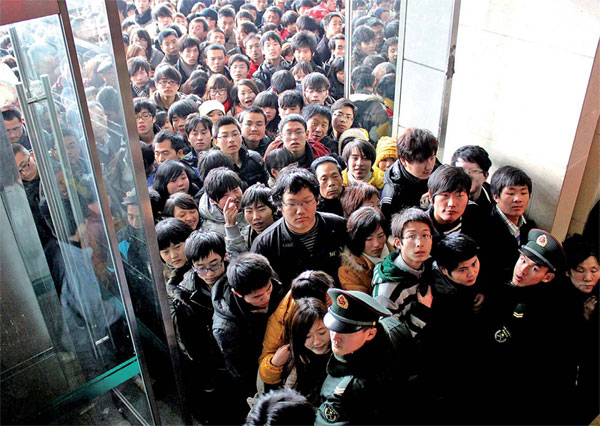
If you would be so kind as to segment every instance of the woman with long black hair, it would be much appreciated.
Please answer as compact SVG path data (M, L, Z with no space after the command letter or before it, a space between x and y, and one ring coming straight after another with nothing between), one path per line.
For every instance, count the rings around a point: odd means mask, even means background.
M160 209L162 211L165 204L170 195L180 192L186 193L194 197L199 189L192 181L192 175L193 171L188 167L179 161L175 160L166 160L157 168L152 186L159 194L161 198Z

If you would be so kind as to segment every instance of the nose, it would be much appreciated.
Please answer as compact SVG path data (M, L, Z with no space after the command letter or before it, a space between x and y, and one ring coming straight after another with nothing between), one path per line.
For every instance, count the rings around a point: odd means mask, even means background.
M260 217L258 213L259 212L254 212L252 216L253 221L254 220L258 220Z
M450 196L448 200L448 206L454 206L456 203L456 201L454 197L452 196Z
M593 278L593 273L592 275L591 271L585 271L583 276L583 280L586 282L592 282Z

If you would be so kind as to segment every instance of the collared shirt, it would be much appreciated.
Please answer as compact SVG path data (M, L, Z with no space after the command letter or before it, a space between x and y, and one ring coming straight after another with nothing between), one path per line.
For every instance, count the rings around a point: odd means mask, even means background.
M520 242L520 228L527 222L523 214L519 218L518 225L515 225L512 221L508 219L498 206L497 204L495 207L499 215L507 226L512 236L516 239L519 244Z

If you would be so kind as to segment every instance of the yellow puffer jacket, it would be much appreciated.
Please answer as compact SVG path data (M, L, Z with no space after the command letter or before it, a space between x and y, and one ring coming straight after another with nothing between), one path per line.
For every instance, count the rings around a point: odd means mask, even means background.
M372 177L367 183L372 185L379 190L382 190L384 186L383 178L384 172L374 165L372 168ZM348 178L347 173L347 169L344 169L342 173L343 179L343 186L349 186Z
M283 366L278 367L271 364L271 360L278 348L287 343L286 326L290 315L296 303L291 296L291 290L284 297L277 308L270 316L267 325L263 342L263 347L262 352L259 358L259 373L261 378L265 384L276 384L280 382L282 378Z

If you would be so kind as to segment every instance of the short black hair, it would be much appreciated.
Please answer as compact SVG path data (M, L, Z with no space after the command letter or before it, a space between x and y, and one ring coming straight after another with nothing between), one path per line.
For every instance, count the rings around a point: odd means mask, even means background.
M310 62L305 61L301 61L297 63L289 70L292 74L300 72L300 71L306 75L307 75L313 72L313 68Z
M299 31L308 31L310 32L321 31L321 28L315 19L311 16L306 14L298 17L297 21L296 23Z
M569 269L576 269L580 263L584 262L589 256L595 257L598 261L598 253L596 248L593 243L580 234L576 234L566 239L563 243L563 247L566 257Z
M10 121L16 118L20 121L22 117L21 113L18 109L14 108L11 108L4 111L2 111L3 120L6 121Z
M378 190L372 185L362 181L358 181L346 187L345 188L340 198L340 200L344 216L347 220L350 216L350 215L362 206L364 202L375 196L379 196Z
M235 54L230 57L228 64L228 65L231 69L231 66L236 62L243 62L248 68L249 70L250 66L250 62L247 56L246 56L242 54Z
M397 147L398 158L403 159L409 162L423 162L428 158L436 154L439 146L437 138L428 130L422 129L408 128L403 135L398 138Z
M356 110L356 105L350 100L346 98L341 98L337 100L336 100L331 107L331 112L333 113L340 109L344 107L350 107L352 110L354 115Z
M331 52L332 51L335 49L335 42L338 40L344 40L345 42L345 35L343 34L337 34L331 38L328 43L328 46Z
M221 7L218 12L218 18L226 17L230 17L235 19L235 11L233 7L229 6L224 6L226 7Z
M302 124L304 128L305 132L307 129L307 124L306 122L301 115L297 114L290 114L283 118L279 124L279 129L278 129L280 133L282 132L285 125L286 124L290 122L298 122Z
M295 161L293 154L285 148L278 148L280 149L275 149L268 153L265 158L265 166L270 175L274 177L271 173L272 169L280 170L287 166Z
M261 109L266 107L273 108L277 110L278 106L278 98L276 94L270 91L263 91L258 94L253 102L253 106L260 107Z
M157 37L158 43L162 45L163 40L168 37L170 36L174 36L178 39L178 35L176 31L172 29L168 28L161 31L160 31Z
M247 109L243 111L242 112L239 117L239 123L243 123L245 118L251 113L259 114L262 115L265 121L265 126L267 122L267 116L264 110L260 107L256 105L252 105Z
M514 186L527 186L530 195L532 192L532 180L524 171L516 167L507 165L500 168L493 174L491 181L491 191L493 196L500 197L502 191L505 187Z
M245 424L248 426L264 426L298 424L308 424L313 423L315 415L315 409L305 396L292 388L286 387L285 388L268 392L260 397L247 417Z
M365 25L361 25L356 28L353 33L352 37L352 41L357 44L359 44L363 42L367 42L376 38L376 34L372 29Z
M456 166L457 159L461 159L471 163L476 163L480 167L483 172L488 173L492 165L489 155L485 149L479 146L473 145L468 145L458 148L453 154L450 163L451 165Z
M212 123L209 117L199 115L198 113L194 113L187 116L185 126L185 132L189 137L190 132L194 130L198 125L202 125L206 129L212 134Z
M377 230L380 225L385 233L386 227L385 217L383 215L379 210L369 206L364 206L352 213L348 219L347 224L347 229L349 238L347 244L348 249L357 257L362 255L364 251L366 239Z
M181 52L185 49L187 48L194 47L198 48L198 51L200 51L200 42L196 37L189 35L184 35L179 41L179 51Z
M213 50L218 50L222 51L225 55L227 54L226 51L225 47L219 44L213 43L206 47L206 52ZM212 30L210 31L215 31L216 29L216 28ZM219 29L219 31L223 31L221 30Z
M219 118L213 125L213 131L212 133L214 137L217 137L219 129L224 126L227 125L233 124L237 127L238 131L242 132L241 131L240 122L239 124L238 120L233 117L227 116L226 116Z
M219 167L209 171L204 180L204 189L208 197L217 203L228 191L233 190L238 187L242 189L242 182L237 173L225 167Z
M178 192L169 196L165 204L163 211L163 215L166 217L174 217L174 208L177 207L184 210L198 210L198 206L191 195L186 193Z
M159 250L167 249L171 244L176 245L185 242L193 231L186 223L174 218L165 218L157 223L155 228L158 242Z
M182 77L178 70L172 66L167 64L161 64L156 68L155 73L154 80L157 82L164 78L170 79L175 81L179 84L181 84Z
M185 253L188 261L193 262L208 257L212 251L224 260L226 255L226 245L224 237L220 234L214 231L200 230L192 232L185 242Z
M317 40L315 35L307 31L300 31L293 36L291 40L291 46L294 51L304 47L309 47L312 53L315 54L317 45Z
M312 104L307 106L303 109L302 114L303 118L308 122L309 119L316 115L320 115L328 120L331 125L331 115L330 108L324 106L319 104Z
M321 73L317 72L312 72L305 77L302 82L302 89L305 90L309 88L320 89L324 88L329 90L330 86L330 83L326 76Z
M259 254L247 252L240 255L232 261L228 267L227 274L228 283L235 291L243 296L247 295L266 286L273 277L273 271L267 258Z
M162 130L156 134L153 141L153 147L158 143L160 143L166 140L170 140L171 145L172 149L177 152L181 150L185 149L186 144L182 136L175 132L168 130Z
M258 28L257 27L254 23L250 22L242 22L244 23L240 24L237 30L238 31L242 33L247 35L258 32Z
M281 37L277 32L273 31L267 31L261 36L260 40L260 44L261 48L265 46L264 45L267 41L272 40L278 42L280 46L283 44Z
M429 192L433 201L436 195L446 192L464 192L468 196L471 188L472 182L469 176L462 168L448 165L441 165L430 176L427 183Z
M397 45L398 43L398 37L390 37L386 39L383 45L381 50L383 54L387 57L388 50L390 46Z
M317 170L320 165L326 163L331 163L335 165L340 173L341 175L342 171L342 168L338 161L332 156L331 155L328 155L317 158L311 163L311 169L313 173L316 177Z
M220 167L224 167L229 169L233 171L235 166L233 162L229 156L222 151L216 148L212 148L207 151L201 152L198 159L198 173L200 177L201 181L203 181L211 170Z
M154 118L156 115L156 105L152 101L147 98L136 98L133 100L134 104L134 111L136 115L139 113L144 109L147 110Z
M296 86L296 82L294 77L291 71L287 70L278 70L272 75L271 80L271 86L273 90L277 93L282 93L287 90L295 90Z
M283 14L281 19L280 24L283 28L285 28L290 25L296 23L299 16L297 12L290 10L288 10Z
M383 76L379 81L375 89L376 93L384 98L388 98L389 99L394 100L395 96L395 85L396 75L393 73L388 73Z
M279 108L289 108L299 106L301 110L304 106L304 102L302 94L298 91L294 89L289 89L291 90L287 90L280 94L278 101Z
M198 108L194 102L188 99L183 99L178 101L177 101L170 106L168 110L168 119L171 124L173 124L173 117L179 117L184 118L190 115L198 112Z
M335 286L335 283L332 277L323 271L307 270L298 275L292 282L291 287L291 295L294 300L298 300L304 298L313 297L323 302L326 302L327 296L327 290Z
M373 70L377 65L386 62L386 58L383 56L379 54L372 54L374 55L369 55L364 58L362 64L364 66L366 66Z
M456 232L445 236L445 237L436 243L432 251L435 259L438 265L446 269L450 273L456 269L459 263L466 261L478 255L479 248L475 240L465 234Z
M323 19L322 22L323 26L328 26L331 21L334 17L337 17L344 21L344 18L341 13L337 12L330 12L332 13L328 13Z
M271 194L273 201L278 207L282 205L283 196L287 192L294 194L296 194L305 188L309 189L313 194L316 200L318 199L320 192L320 186L315 176L309 171L303 168L295 167L290 167L281 171L272 189L272 194Z
M271 196L271 189L259 183L257 183L247 188L244 192L240 205L240 209L244 209L260 202L271 209L274 216L277 210L276 206L272 203Z
M18 143L12 143L10 144L13 152L13 155L17 155L15 154L20 153L24 155L30 155L30 152L22 145Z
M392 215L391 231L393 238L402 238L403 230L407 224L413 222L422 223L428 225L431 232L434 229L432 220L428 214L419 208L411 207L403 210L399 213Z
M130 77L132 76L140 70L145 70L148 74L150 71L150 64L145 58L138 56L131 58L127 61L128 73Z
M165 5L160 5L153 10L153 16L154 20L159 17L173 17L173 13L170 8Z
M367 158L371 162L373 167L377 155L374 146L369 142L359 138L347 138L349 139L343 142L346 142L342 152L342 157L345 162L348 163L349 158L352 154L352 151L357 148L363 157Z
M356 92L357 91L363 90L366 88L372 88L375 83L375 77L371 73L357 72L356 68L352 71L351 78L351 84Z

